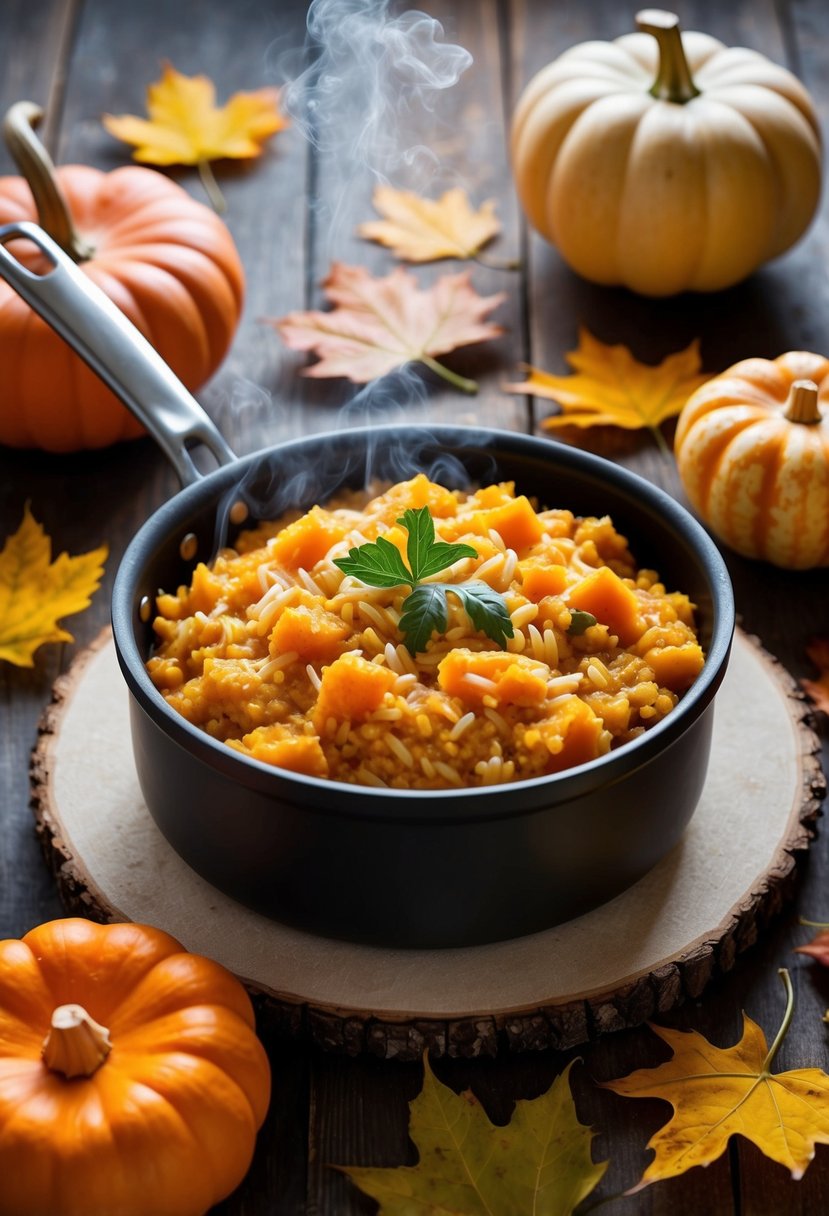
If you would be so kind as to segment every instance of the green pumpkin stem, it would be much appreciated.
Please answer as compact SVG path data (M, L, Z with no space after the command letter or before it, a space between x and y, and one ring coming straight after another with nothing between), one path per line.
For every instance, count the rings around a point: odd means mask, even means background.
M33 102L19 101L9 108L3 122L3 134L6 145L19 170L31 189L41 226L76 263L88 260L94 251L79 235L75 229L66 199L57 181L54 165L46 149L35 134L34 128L43 116L43 110Z
M799 379L792 383L785 405L784 416L788 421L809 425L821 422L821 412L818 405L818 386L812 381L808 379Z
M657 40L659 51L659 64L656 78L650 90L651 95L656 98L678 104L684 104L700 94L700 90L694 84L686 58L681 36L679 18L675 14L657 9L645 9L636 14L636 25L639 30L650 34Z

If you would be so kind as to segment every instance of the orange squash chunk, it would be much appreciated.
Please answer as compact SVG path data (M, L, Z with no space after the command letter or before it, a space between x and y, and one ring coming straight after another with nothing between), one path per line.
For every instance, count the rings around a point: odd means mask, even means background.
M443 691L470 704L480 704L485 696L490 696L498 703L528 706L541 704L547 696L547 680L538 665L520 655L513 655L506 652L475 652L465 648L456 648L447 653L438 666L438 684Z
M312 715L313 722L318 731L322 731L330 717L340 722L345 719L358 720L364 719L381 706L385 695L394 685L397 679L396 673L378 664L370 662L359 655L347 653L338 658L329 666L323 669L317 702Z
M330 518L326 513L317 507L313 507L309 512L280 531L274 539L270 547L270 554L277 563L287 568L295 570L299 568L310 569L326 554L333 544L342 539L346 532L345 526L339 522Z
M519 553L537 543L544 533L543 525L526 496L522 495L504 504L489 511L486 516L487 526L498 532L507 546Z
M642 658L653 671L655 680L659 686L677 692L685 691L698 676L704 665L704 654L699 644L692 642L679 646L671 645L650 648Z
M329 661L339 655L341 643L348 636L349 628L339 617L320 608L310 608L301 604L295 607L288 607L283 610L271 634L269 652L274 656L294 651L307 661Z
M567 585L567 569L562 565L533 565L522 568L522 591L526 597L536 603L548 596L560 595Z
M639 610L639 602L634 592L606 565L598 568L574 586L569 593L568 603L570 607L591 613L599 622L608 626L612 633L616 634L623 646L629 646L641 636L644 626Z
M554 717L543 722L528 731L526 736L528 744L536 733L550 753L546 771L557 772L596 759L600 753L599 741L604 727L603 722L585 702L574 696L561 703Z
M260 727L243 737L241 744L234 745L259 761L291 771L319 777L328 777L329 767L318 737L314 735L290 735L282 725Z

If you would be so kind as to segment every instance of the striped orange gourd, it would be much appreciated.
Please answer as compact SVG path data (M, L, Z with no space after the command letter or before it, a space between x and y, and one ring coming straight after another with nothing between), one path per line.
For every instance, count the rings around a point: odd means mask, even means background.
M772 361L756 358L741 361L700 387L687 402L678 420L675 449L680 476L692 506L716 535L737 552L794 570L829 565L829 359L817 354L795 350Z

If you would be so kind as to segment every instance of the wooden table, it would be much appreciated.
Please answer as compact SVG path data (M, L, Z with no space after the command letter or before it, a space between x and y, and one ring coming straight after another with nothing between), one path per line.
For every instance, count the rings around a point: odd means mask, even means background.
M426 0L423 6L475 60L455 86L406 106L366 94L373 77L356 52L374 50L364 25L345 56L330 47L321 64L304 50L306 6L293 0L141 0L5 0L0 7L0 102L29 98L46 107L45 136L56 160L114 168L129 157L99 124L102 113L143 113L145 86L158 77L162 57L187 74L209 73L222 100L235 90L275 83L311 68L305 82L342 77L310 112L307 92L297 101L317 140L310 143L299 121L273 141L259 162L219 168L229 224L249 275L246 311L229 358L199 397L240 454L315 429L408 417L466 420L532 431L547 407L501 390L521 361L562 372L581 323L606 342L625 342L643 360L655 361L700 336L705 369L714 372L747 355L774 356L790 348L829 351L829 216L826 208L796 250L733 289L713 296L656 302L581 282L520 221L505 155L504 122L528 76L566 47L589 38L611 38L630 30L633 10L607 0ZM262 318L321 303L320 284L333 258L385 273L395 264L388 253L353 236L356 223L370 217L374 172L429 193L464 184L476 201L495 197L505 233L492 252L523 259L520 273L472 267L479 292L508 291L498 316L506 331L500 340L452 356L452 368L481 381L478 397L466 398L425 374L412 377L412 403L371 393L357 399L352 385L298 379L302 358L288 352ZM59 550L81 553L105 541L111 547L105 582L88 611L67 621L75 644L41 648L31 671L0 665L0 840L0 936L15 936L63 911L37 848L28 807L28 758L54 679L106 623L112 579L125 544L143 520L177 489L173 473L149 439L70 457L0 449L0 537L17 529L27 499ZM422 1066L328 1054L263 1028L274 1071L274 1098L252 1170L238 1192L215 1210L227 1214L302 1213L331 1216L374 1210L331 1165L413 1163L416 1153L407 1138L407 1103L420 1089ZM731 970L665 1020L727 1046L737 1038L744 1008L772 1035L782 1014L781 965L792 969L798 1007L778 1067L829 1066L827 1031L820 1018L829 1002L828 975L792 949L808 937L796 918L829 919L827 840L818 838L801 870L796 897ZM602 1210L611 1213L816 1214L829 1211L829 1150L822 1148L799 1185L743 1140L735 1140L717 1163L629 1198L611 1198ZM593 1155L612 1161L599 1195L615 1196L638 1179L647 1161L646 1140L668 1115L662 1103L625 1101L591 1084L660 1061L665 1053L649 1031L640 1029L607 1035L585 1051L573 1075L580 1118L600 1130ZM829 69L823 0L736 0L728 6L682 0L683 24L760 50L799 73L827 117ZM741 620L796 678L813 674L804 646L827 627L827 572L784 574L728 554ZM542 1093L573 1054L500 1052L495 1058L437 1060L434 1071L453 1088L472 1086L496 1122L508 1119L514 1099ZM647 437L585 436L579 441L680 493L674 472ZM204 198L195 171L174 172L195 198ZM370 139L378 131L395 136L383 152ZM424 283L448 268L438 264L418 272ZM421 148L397 165L387 153ZM0 409L15 408L5 396L0 372ZM0 169L14 171L0 151Z

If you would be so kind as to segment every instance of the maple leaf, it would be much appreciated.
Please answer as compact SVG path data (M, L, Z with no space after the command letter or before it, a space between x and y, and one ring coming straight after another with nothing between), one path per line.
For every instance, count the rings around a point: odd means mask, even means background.
M483 319L506 298L504 292L483 298L471 287L469 272L441 276L430 288L420 290L414 275L400 267L385 277L377 278L362 268L335 262L323 286L334 307L331 311L296 312L272 322L289 348L316 353L321 361L302 371L310 377L345 377L356 383L367 383L410 362L421 362L458 388L468 392L477 392L477 384L451 371L433 358L462 346L494 338L502 332L501 327Z
M807 655L818 669L820 674L816 680L801 679L800 684L817 709L829 716L829 638L815 638L806 648Z
M696 1165L708 1165L722 1155L731 1136L738 1133L753 1142L766 1156L788 1168L793 1178L800 1179L814 1155L816 1143L829 1143L829 1076L817 1067L772 1074L770 1068L790 1023L793 1010L793 991L787 970L780 972L787 990L787 1005L782 1024L770 1050L760 1027L744 1014L743 1038L733 1047L723 1049L713 1046L701 1034L651 1027L673 1050L673 1058L653 1069L644 1069L602 1086L626 1097L661 1098L674 1106L674 1116L648 1141L656 1156L630 1194L653 1182L679 1175Z
M417 1166L390 1168L340 1167L359 1188L380 1202L379 1216L485 1216L519 1216L534 1211L566 1216L598 1185L608 1163L593 1164L590 1154L593 1132L578 1121L568 1081L571 1062L546 1094L534 1100L518 1100L511 1122L505 1127L493 1126L471 1091L459 1095L436 1080L426 1059L423 1090L410 1105L410 1135L419 1152Z
M155 165L197 165L207 192L217 210L224 210L224 203L208 162L219 158L247 159L260 156L263 141L288 125L278 108L278 90L270 88L234 93L223 107L216 107L214 83L204 75L189 77L180 73L169 63L164 63L162 78L147 87L148 120L132 115L103 115L103 125L115 137L136 146L133 159Z
M811 942L795 948L795 952L801 953L811 956L825 966L829 966L829 925L802 920L800 923L821 929Z
M384 220L364 223L358 227L358 235L376 241L393 250L397 256L411 262L425 262L446 258L474 259L483 246L499 232L501 227L494 215L495 205L493 200L485 201L478 211L474 211L465 191L460 188L451 189L436 200L425 199L413 192L380 185L375 190L371 201Z
M507 391L524 393L551 399L561 406L562 413L544 418L541 424L546 430L568 425L583 427L610 425L628 429L649 428L661 448L670 455L659 427L662 422L678 414L693 391L711 377L700 373L699 341L695 340L684 350L668 355L657 367L640 363L624 345L605 345L584 328L580 328L578 348L565 356L575 375L554 375L534 367L528 367L528 380L504 385Z
M107 552L106 546L75 558L63 553L51 562L51 541L40 524L35 521L27 503L19 530L7 539L0 556L0 658L19 666L32 667L34 650L44 643L56 641L73 641L72 635L58 625L59 618L78 612L88 607L91 595L99 585Z

